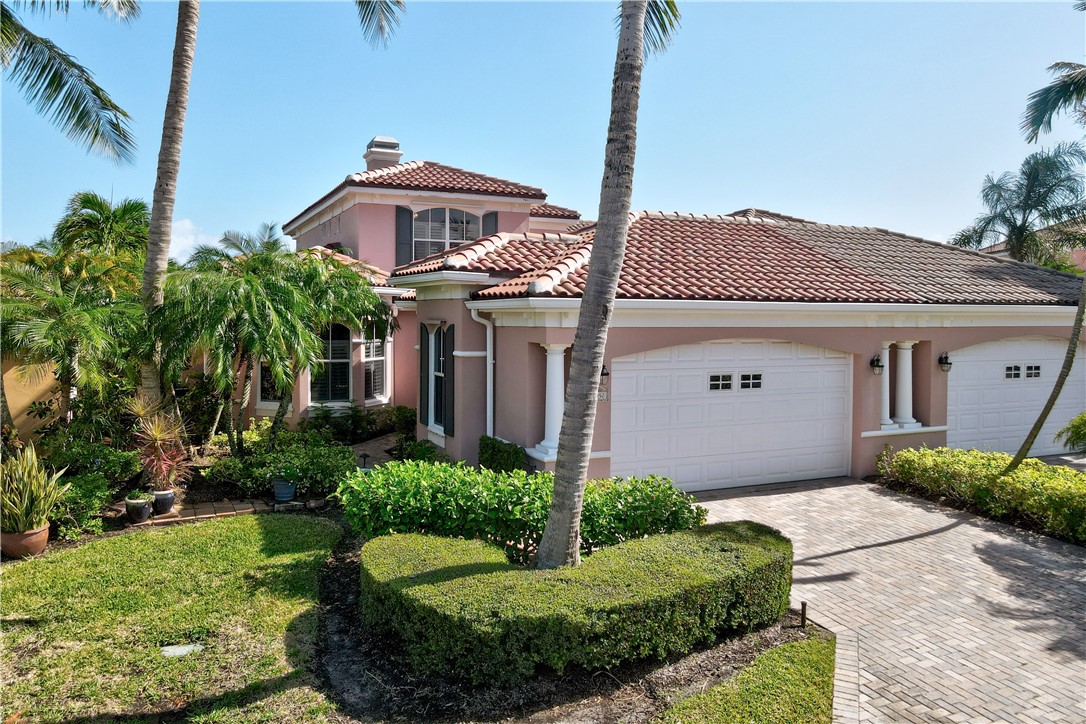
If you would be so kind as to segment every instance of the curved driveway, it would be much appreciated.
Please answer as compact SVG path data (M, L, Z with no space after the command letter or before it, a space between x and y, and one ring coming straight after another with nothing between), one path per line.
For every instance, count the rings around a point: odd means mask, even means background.
M795 566L792 605L807 601L810 618L837 633L834 720L842 722L1086 722L1086 549L891 492L876 485L845 478L745 492L720 491L701 496L712 521L749 519L775 526L794 541Z

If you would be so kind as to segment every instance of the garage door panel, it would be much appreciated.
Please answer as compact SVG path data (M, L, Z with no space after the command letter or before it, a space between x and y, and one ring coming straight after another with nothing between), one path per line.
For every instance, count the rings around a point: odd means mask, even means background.
M851 425L850 382L851 357L844 353L782 341L742 340L688 345L616 359L612 361L612 473L618 475L666 474L688 491L847 474ZM732 374L731 390L709 390L709 374ZM761 373L761 388L741 389L741 374Z
M948 444L954 447L1015 452L1035 420L1050 392L1066 351L1066 341L1048 338L1030 338L986 343L962 349L951 354L954 364L948 378ZM1086 368L1081 347L1079 355L1057 403L1031 451L1033 455L1055 454L1066 450L1053 439L1058 430L1073 417L1086 409ZM1027 366L1039 366L1040 378L1026 378ZM1007 366L1017 366L1020 377L1008 379L1005 374Z

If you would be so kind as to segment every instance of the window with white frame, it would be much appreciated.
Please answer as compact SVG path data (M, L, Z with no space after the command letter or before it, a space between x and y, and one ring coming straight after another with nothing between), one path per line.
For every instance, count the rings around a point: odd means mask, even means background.
M1020 365L1007 365L1005 368L1005 379L1017 379L1021 378L1021 369Z
M1040 365L1026 365L1025 378L1040 378L1041 374L1040 373L1041 370Z
M728 391L732 389L732 381L733 377L732 373L711 373L709 376L709 391Z
M481 218L477 215L457 208L431 208L413 213L413 242L414 258L418 259L447 250L464 242L473 240L481 236Z
M444 426L445 420L445 401L446 329L439 328L434 331L432 342L432 356L433 384L431 397L433 410L432 424L439 426Z
M333 324L321 331L322 354L323 358L310 371L311 400L318 403L350 401L351 397L350 382L351 354L351 335L349 329L343 325Z
M740 376L740 389L760 389L762 386L762 373L742 373Z
M367 330L364 344L365 368L365 399L370 400L386 396L386 375L387 339L377 333L376 325L371 325Z

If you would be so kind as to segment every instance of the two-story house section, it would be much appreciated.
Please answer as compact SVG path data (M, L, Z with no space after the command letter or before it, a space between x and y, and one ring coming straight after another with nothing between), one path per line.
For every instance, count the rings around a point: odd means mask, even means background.
M574 210L546 203L547 195L543 189L430 161L405 161L397 139L378 135L370 141L363 156L367 169L351 174L282 227L294 239L298 249L324 247L372 266L376 290L394 306L399 329L390 340L372 340L365 330L351 330L335 325L326 331L327 359L316 374L304 373L295 390L292 419L306 415L313 405L388 404L417 405L419 323L410 289L385 287L383 281L392 269L491 234L562 231L581 216ZM274 400L260 400L264 412L272 407Z

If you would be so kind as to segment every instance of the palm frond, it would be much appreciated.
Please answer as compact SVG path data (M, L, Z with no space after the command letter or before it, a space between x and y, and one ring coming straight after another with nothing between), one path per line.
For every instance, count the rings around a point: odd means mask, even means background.
M646 8L644 32L644 47L646 56L650 54L657 55L664 52L669 46L680 24L681 16L676 0L648 0ZM621 27L622 17L622 3L620 2L615 18L616 31Z
M406 11L406 5L404 0L355 0L359 22L365 39L372 47L387 47L388 42L400 24L400 15Z
M118 162L131 163L135 158L136 143L129 126L130 117L93 79L92 73L48 39L34 34L23 25L6 4L0 4L0 60L14 82L23 93L28 103L63 131L69 139L92 151Z
M1056 63L1049 67L1050 72L1060 73L1050 84L1034 92L1030 96L1020 126L1028 142L1036 142L1040 134L1050 132L1054 118L1062 112L1083 108L1086 104L1086 65L1074 63Z

